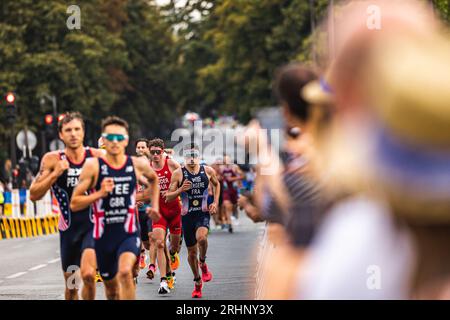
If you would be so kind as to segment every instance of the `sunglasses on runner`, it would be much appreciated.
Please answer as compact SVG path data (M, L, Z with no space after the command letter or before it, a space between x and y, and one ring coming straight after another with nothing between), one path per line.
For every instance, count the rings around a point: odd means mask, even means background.
M199 158L200 156L200 152L195 150L193 151L189 150L184 152L184 158Z
M151 150L150 153L152 155L161 155L162 154L162 150Z
M127 135L119 134L108 134L104 133L103 135L102 133L102 137L107 140L111 142L115 142L113 141L119 142L123 141L127 139L128 139L128 137Z

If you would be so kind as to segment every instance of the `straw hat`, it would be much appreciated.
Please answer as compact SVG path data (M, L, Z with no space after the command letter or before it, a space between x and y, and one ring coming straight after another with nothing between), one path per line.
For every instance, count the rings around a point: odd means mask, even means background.
M450 42L440 36L418 38L410 37L384 39L374 54L375 59L367 74L371 77L365 81L370 84L368 89L379 126L376 141L375 158L377 181L386 192L395 212L415 223L426 224L435 224L450 223Z

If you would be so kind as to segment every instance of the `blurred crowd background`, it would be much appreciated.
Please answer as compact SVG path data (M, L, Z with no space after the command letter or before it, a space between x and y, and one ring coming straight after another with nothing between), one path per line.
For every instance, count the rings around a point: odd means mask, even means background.
M266 249L271 254L257 261L262 261L259 298L266 299L450 299L450 42L448 26L439 19L429 2L409 0L405 1L354 1L342 2L334 8L333 47L325 68L293 63L278 69L275 75L273 85L284 118L286 139L282 152L262 147L269 143L266 136L260 133L261 123L254 119L247 129L248 141L257 141L260 146L259 156L269 157L280 164L278 174L266 175L258 165L254 196L247 198L241 197L240 203L254 221L266 221L268 228ZM324 19L321 28L329 30L330 19ZM317 38L316 47L327 47ZM378 13L380 20L372 20Z

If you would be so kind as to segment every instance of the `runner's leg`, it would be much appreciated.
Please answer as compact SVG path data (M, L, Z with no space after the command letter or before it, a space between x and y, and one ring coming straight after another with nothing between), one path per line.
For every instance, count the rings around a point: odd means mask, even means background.
M95 250L91 248L88 248L83 251L81 261L81 276L83 281L82 296L83 300L95 300L96 288L95 281L97 265L96 262Z
M107 300L118 300L120 299L120 295L119 284L117 277L111 280L104 280L105 292L105 293Z
M153 231L153 236L157 250L157 256L158 266L160 273L161 277L165 277L166 273L166 265L165 244L165 230L159 227L155 227Z
M204 262L206 257L208 246L207 235L208 237L208 228L204 227L199 227L196 232L196 237L198 245L199 251L199 255L200 261Z
M76 289L76 279L74 283L73 278L73 273L64 272L65 286L65 300L79 300L78 289L77 287ZM75 272L78 273L75 277L79 277L79 270Z
M123 252L119 258L119 264L117 277L120 284L120 300L135 300L136 294L136 290L135 285L133 280L132 269L136 262L137 258L135 254L131 252Z
M187 247L188 253L188 262L193 273L194 277L194 279L200 278L200 274L198 256L198 246L197 244L193 245L195 246Z

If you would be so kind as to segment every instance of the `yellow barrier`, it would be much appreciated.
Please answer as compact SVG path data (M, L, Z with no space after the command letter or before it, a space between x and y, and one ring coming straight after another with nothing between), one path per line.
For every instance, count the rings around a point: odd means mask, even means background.
M47 216L49 217L33 218L18 218L0 217L0 240L4 239L17 238L26 238L58 233L58 216Z

